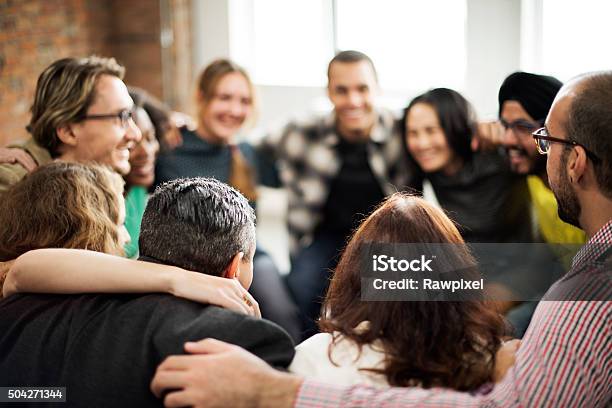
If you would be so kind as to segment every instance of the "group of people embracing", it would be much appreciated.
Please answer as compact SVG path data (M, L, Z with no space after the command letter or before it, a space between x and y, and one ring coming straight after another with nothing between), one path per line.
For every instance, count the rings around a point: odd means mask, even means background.
M68 402L76 406L250 406L376 406L391 397L398 407L412 404L561 406L577 401L588 406L604 406L612 396L610 329L611 153L607 97L612 96L612 73L590 73L563 85L553 77L520 72L508 76L499 88L499 122L478 122L470 103L454 89L436 88L414 98L399 118L374 103L379 89L374 63L359 51L343 51L328 66L328 95L335 109L327 116L293 121L254 144L239 141L240 132L255 117L255 90L245 70L229 60L215 60L199 75L196 94L197 120L170 111L152 96L123 84L124 69L112 59L95 57L58 59L39 76L27 142L0 150L0 267L4 299L0 301L0 383L22 386L66 385ZM549 288L528 269L490 286L493 292L508 295L531 286L545 301L362 302L362 244L456 244L457 256L475 267L488 256L471 250L465 243L516 243L583 244L590 239L558 283ZM287 224L290 236L291 272L281 277L270 256L255 244L256 187L261 184L286 188L288 196ZM233 396L227 373L237 362L252 374ZM418 387L432 392L389 391L388 387ZM242 348L274 367L294 374L282 374L262 365ZM241 349L214 341L196 342L207 337L238 345ZM216 383L227 395L212 392ZM563 280L577 275L580 284Z

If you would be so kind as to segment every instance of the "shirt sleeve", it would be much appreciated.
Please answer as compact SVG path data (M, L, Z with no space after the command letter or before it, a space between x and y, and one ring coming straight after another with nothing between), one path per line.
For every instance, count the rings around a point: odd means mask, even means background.
M0 194L6 191L13 185L20 181L27 174L27 170L19 163L11 164L6 163L4 164L0 164Z
M362 386L342 387L305 380L298 393L296 408L332 408L380 407L391 408L424 407L516 407L606 406L612 396L612 353L610 345L612 302L556 302L548 301L540 303L517 355L517 362L508 372L502 382L496 385L489 394L476 395L437 388L427 390L418 388L391 388L385 389Z
M475 396L465 393L439 389L401 388L383 388L360 385L345 387L325 384L309 380L305 380L300 388L296 402L295 408L333 408L381 407L390 408L423 407L476 407L485 406L490 407L513 406L510 404L502 405L486 404L482 396Z

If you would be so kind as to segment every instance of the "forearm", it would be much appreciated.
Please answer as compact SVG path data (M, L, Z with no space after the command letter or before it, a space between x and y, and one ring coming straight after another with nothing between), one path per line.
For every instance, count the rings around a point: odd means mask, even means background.
M4 297L19 292L67 294L84 293L166 293L201 303L208 303L250 315L261 316L257 302L240 284L237 280L207 275L202 273L189 271L173 266L133 260L91 251L72 249L40 249L28 252L18 258L8 272L3 290Z
M137 261L91 251L71 249L40 249L27 252L18 258L8 272L3 290L4 297L19 292L54 293L61 293L65 294L94 292L105 293L136 293L159 292L171 293L173 289L173 274L187 273L180 268Z

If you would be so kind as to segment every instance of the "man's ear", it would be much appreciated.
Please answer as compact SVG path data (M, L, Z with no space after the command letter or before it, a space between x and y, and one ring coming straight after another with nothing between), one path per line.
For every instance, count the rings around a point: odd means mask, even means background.
M587 156L586 152L582 146L575 146L572 151L569 155L566 165L566 169L569 179L571 183L580 183L582 180L586 172L588 163Z
M60 141L64 144L71 146L76 146L77 142L77 139L70 124L66 124L56 128L56 133Z
M223 273L223 277L231 279L237 278L240 276L240 272L239 265L242 260L244 256L244 252L237 252L226 269Z

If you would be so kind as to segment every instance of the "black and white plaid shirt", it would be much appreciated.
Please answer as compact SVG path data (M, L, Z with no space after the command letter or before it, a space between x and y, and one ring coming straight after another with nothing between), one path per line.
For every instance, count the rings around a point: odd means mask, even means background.
M292 254L310 243L315 229L321 221L324 207L329 194L330 184L339 172L342 164L337 149L340 140L335 123L335 115L332 113L326 116L318 116L300 121L292 121L279 131L267 135L260 144L258 153L269 168L272 163L278 172L277 177L288 192L288 227L290 238L290 250ZM414 170L409 170L399 122L390 111L377 110L377 120L371 133L367 148L369 165L383 192L388 195L403 190L407 187L417 187Z

